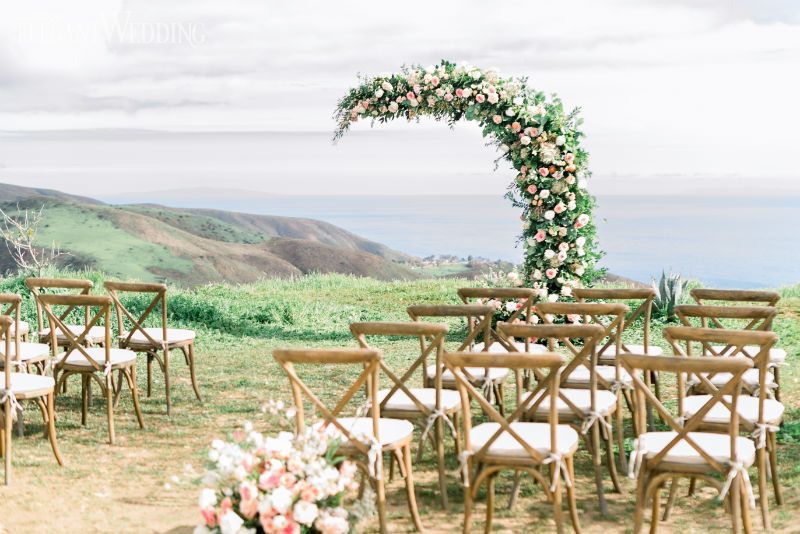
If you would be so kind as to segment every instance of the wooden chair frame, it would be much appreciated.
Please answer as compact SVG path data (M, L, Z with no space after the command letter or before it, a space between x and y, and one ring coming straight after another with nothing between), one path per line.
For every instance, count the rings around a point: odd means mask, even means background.
M595 371L597 364L597 343L605 337L605 329L599 325L536 325L504 324L498 326L498 334L502 337L520 337L546 339L550 351L555 351L555 342L569 340L572 347L572 356L561 370L559 382L558 398L565 403L571 412L568 416L561 415L560 419L571 426L583 437L588 450L592 454L595 474L595 480L601 514L605 516L608 512L603 486L601 470L601 438L605 445L607 467L616 492L622 492L615 464L615 457L612 442L613 438L611 414L606 417L599 416L596 401L597 382L598 377ZM586 365L589 361L591 401L589 413L572 402L565 392L566 386L569 376L577 367ZM529 411L524 414L524 419L530 421L548 421L549 415L545 417L535 411ZM575 339L583 339L583 347L579 351L570 341ZM535 378L540 382L546 377L539 371L534 369ZM511 498L516 496L518 485L515 479L515 490Z
M728 358L749 358L753 363L753 368L759 369L760 375L759 382L760 386L758 416L758 421L754 424L738 415L739 427L746 432L757 442L757 464L759 479L759 497L765 531L771 529L767 493L767 473L771 473L773 488L778 506L783 503L778 470L776 429L772 429L766 420L765 411L765 403L767 399L766 377L769 358L769 350L777 340L777 336L772 332L758 331L746 331L685 327L669 327L664 329L664 336L673 349L675 356L691 357L691 351L682 349L680 342L684 341L688 347L693 342L701 342L704 346L713 342L723 343L734 348L732 355L716 355L703 357L724 361ZM721 389L708 379L716 373L700 376L702 392L714 395ZM721 423L701 422L700 428L716 431L725 431L725 425ZM742 349L748 345L760 346L760 353L754 357ZM734 403L724 398L720 398L719 403L733 413ZM725 307L730 310L739 310L744 309L739 307ZM758 307L754 309L767 310L774 308ZM746 388L742 382L740 392ZM750 318L747 316L735 318ZM689 392L689 387L683 390Z
M39 298L46 293L42 293L41 289L55 289L78 290L80 295L89 295L94 285L92 281L87 279L68 279L38 278L33 277L25 279L25 283L35 300L37 315L37 324L38 328L37 335L38 339L43 343L54 344L65 347L70 345L69 339L55 334L56 343L51 342L51 336L43 334L45 329L44 322L45 314ZM61 322L66 321L69 315L77 306L69 306L64 312L59 315ZM90 312L87 307L84 311L84 326L89 324L90 319ZM87 339L86 344L92 344L92 339ZM50 334L52 334L53 328L50 324Z
M582 288L577 288L572 291L578 303L585 303L587 299L608 301L609 300L642 300L635 310L626 317L620 328L620 334L626 330L640 316L644 315L644 333L643 344L646 354L649 353L650 337L650 328L653 300L656 294L654 288L634 288L612 289ZM598 350L599 356L616 341L611 338ZM620 341L620 348L627 353L633 352Z
M408 420L420 423L423 429L417 454L416 462L420 462L426 435L432 437L438 464L441 501L444 509L449 509L444 451L444 418L448 419L457 453L459 447L457 428L460 405L445 411L442 406L441 391L443 362L442 358L444 338L448 331L447 325L438 323L409 322L360 322L350 324L350 331L363 349L371 349L366 336L404 336L419 337L423 347L418 358L398 377L382 357L379 361L380 369L390 380L393 385L380 404L380 411L383 417ZM427 359L434 352L436 371L434 385L435 395L435 403L433 411L408 388L407 383L418 368L422 368L423 385L426 381ZM391 410L387 408L387 403L397 391L402 391L414 404L417 410ZM390 465L390 479L394 464L393 461ZM428 433L432 426L434 433Z
M52 332L59 328L70 343L61 355L57 354L58 345L51 344L53 352L53 375L56 380L56 392L63 385L68 377L76 375L81 377L82 388L82 424L86 425L88 402L88 391L91 380L96 381L107 401L107 412L109 440L112 445L115 440L115 433L113 413L114 407L113 395L114 391L112 374L115 369L124 376L132 393L134 407L140 428L145 428L139 404L135 375L135 359L128 365L113 366L110 355L111 347L111 311L112 301L110 297L84 294L78 295L58 295L42 294L37 298L48 318ZM66 306L70 309L83 306L86 310L97 309L97 313L91 314L83 332L77 336L65 325L60 315L55 313L52 306ZM103 345L105 360L99 363L87 352L86 337L90 332L92 327L99 324L102 319L105 332L105 339ZM66 360L76 350L90 363L90 367L72 364ZM97 373L104 377L102 381Z
M19 407L19 400L33 400L40 409L46 429L45 436L49 438L50 444L58 464L63 466L64 462L58 447L55 428L54 399L54 385L35 391L27 391L18 398L12 388L12 378L16 373L9 371L12 367L10 329L14 322L10 317L3 315L0 319L0 334L4 339L4 350L2 355L4 362L4 379L0 393L0 403L2 407L2 416L3 428L0 434L0 453L4 458L4 481L7 486L11 484L12 424L15 412L21 414L21 407ZM18 329L14 336L18 344Z
M471 299L502 299L523 300L521 307L511 314L506 323L512 323L517 319L529 325L535 313L533 303L536 296L536 291L528 288L460 288L457 293L465 305L476 304ZM489 344L483 349L487 351L495 341L504 347L508 352L519 352L515 347L511 347L513 340L504 339L498 333L496 328L492 327L490 321L489 336ZM468 324L471 331L475 327L475 317L470 317ZM530 339L524 339L526 353L530 351ZM524 320L520 318L524 315Z
M202 402L195 369L194 339L173 342L168 339L167 314L167 288L166 284L113 282L108 281L103 285L115 304L117 323L120 335L118 339L119 347L146 354L147 360L147 397L152 396L152 361L156 361L164 374L167 415L171 415L171 385L169 369L170 350L180 349L189 368L193 390L198 400ZM155 293L154 297L140 317L136 318L122 303L117 293ZM145 330L144 323L160 302L161 306L161 325L163 342L155 339ZM133 340L133 335L138 332L146 338L144 342ZM124 318L132 325L126 332Z
M379 425L380 405L377 401L377 387L382 356L380 350L368 349L278 349L273 352L273 356L289 378L296 411L296 422L298 434L305 428L304 397L309 399L312 405L323 417L325 425L334 425L350 445L347 449L341 448L340 452L354 460L375 487L381 533L386 534L388 526L382 456L385 451L397 455L406 484L410 512L417 531L424 531L418 512L414 490L410 446L411 436L404 440L383 446L376 459L375 466L369 467L371 446L360 437L356 436L338 420L341 413L362 386L366 387L368 404L373 408L370 415L374 439L380 444ZM356 365L364 367L358 377L341 397L333 408L329 408L318 398L298 375L294 364L339 365Z
M744 481L742 472L719 462L688 434L701 428L705 415L717 404L723 401L723 395L731 395L732 416L727 431L730 436L731 466L737 463L736 443L739 436L739 418L736 406L741 389L741 378L745 371L753 367L752 360L741 356L722 359L705 357L688 358L679 356L662 356L623 354L620 359L633 378L635 391L638 398L635 416L641 421L637 428L644 429L645 412L643 408L648 400L676 436L652 458L648 459L644 452L637 453L644 458L632 458L632 463L642 463L637 478L637 490L634 534L638 534L642 529L647 501L652 500L651 534L655 534L659 519L661 487L668 481L683 477L703 479L722 493L725 489L719 481L711 475L715 474L732 478L728 495L732 512L732 532L740 534L743 521L746 533L751 531L748 498L745 490L750 480ZM722 387L691 417L683 419L683 384L687 375L697 376L700 380L707 381L704 373L731 372L732 378ZM673 415L635 372L649 370L676 374L678 386L678 404L677 415ZM690 445L708 463L695 466L684 463L670 463L665 460L667 453L682 441ZM670 327L673 338L679 339L686 334L675 327ZM668 509L674 498L674 491L670 491Z
M575 532L581 533L576 507L574 481L573 450L570 454L562 456L558 454L556 435L558 420L557 399L561 368L565 361L564 355L550 352L532 354L519 352L489 354L482 352L451 352L444 355L445 366L456 376L457 387L462 399L464 452L461 459L465 485L464 520L463 533L468 534L471 529L472 504L483 481L487 481L487 496L485 532L490 532L494 513L495 480L498 473L504 470L523 471L541 484L549 500L553 503L555 520L558 533L563 534L564 526L560 485L563 477L567 487L568 507ZM525 396L511 415L506 418L496 410L473 385L471 379L463 372L466 367L496 366L518 370L527 369L542 376L541 370L546 368L549 372L535 387L531 395ZM550 455L546 457L533 448L511 427L511 423L519 420L529 411L535 409L550 395ZM471 398L475 399L490 421L498 424L500 428L475 452L471 445ZM489 454L491 445L505 432L509 435L527 452L528 457L493 456ZM541 469L549 463L551 471L550 481L542 474Z
M716 289L694 288L689 292L693 299L700 305L705 305L704 301L723 301L743 303L762 303L767 306L774 307L780 299L780 294L774 291L752 290L732 290Z

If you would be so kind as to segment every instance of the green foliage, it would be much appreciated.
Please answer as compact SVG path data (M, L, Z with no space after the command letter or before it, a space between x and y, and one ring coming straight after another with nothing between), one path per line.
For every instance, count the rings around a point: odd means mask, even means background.
M669 320L673 319L675 315L674 310L676 306L685 302L688 294L686 290L689 280L682 280L680 273L667 273L662 270L662 275L658 284L653 278L651 284L656 292L652 309L653 317Z

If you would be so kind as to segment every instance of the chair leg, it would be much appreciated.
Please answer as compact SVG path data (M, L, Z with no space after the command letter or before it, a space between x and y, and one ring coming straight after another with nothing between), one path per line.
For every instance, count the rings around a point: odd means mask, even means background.
M105 390L107 405L107 415L108 423L109 441L112 446L115 441L115 434L113 414L113 381L110 375L106 377L105 386Z
M635 503L634 534L639 534L642 529L644 521L644 512L646 505L646 474L645 469L641 469L637 478L637 493Z
M170 416L171 414L171 401L170 388L169 365L169 349L164 350L164 375L165 387L166 399L167 415Z
M405 480L408 497L408 503L413 522L417 531L419 532L423 532L424 528L422 524L416 500L412 467L412 456L410 444L403 447L403 453L406 473Z
M759 501L764 529L766 531L771 531L767 490L767 461L766 457L767 451L763 448L758 448L757 453L758 483L759 487Z
M459 431L459 417L458 412L454 412L452 416L453 427L457 432L452 436L454 443L454 447L457 458L461 454L461 449Z
M130 388L132 393L133 400L135 411L140 428L144 428L143 418L140 407L135 377L135 364L129 369L124 369L119 372L123 373Z
M191 379L193 388L196 396L198 400L202 403L202 398L199 389L197 381L195 366L195 362L194 347L193 343L187 346L188 358Z
M11 459L12 447L11 443L13 422L12 419L12 412L10 399L4 403L4 445L4 465L5 485L10 485L11 479Z
M741 478L738 474L733 480L728 495L731 506L732 534L741 534L741 499L740 495L741 489Z
M558 477L556 480L555 491L552 492L553 507L554 513L554 518L556 525L556 530L558 534L564 534L564 523L562 505L561 476L560 470L553 464L550 464L550 471L551 477Z
M447 478L445 464L444 437L444 423L441 418L436 418L435 429L435 436L437 453L437 457L439 473L439 482L442 508L445 510L449 510L449 504L447 492Z
M117 385L114 394L114 410L118 407L119 398L121 394L123 377L123 374L120 372L117 379Z
M662 521L667 521L668 519L677 494L678 479L674 478L670 480L670 486L666 505L662 517Z
M472 520L472 512L473 490L471 486L472 481L470 481L470 486L465 486L464 491L464 518L462 534L469 534L471 530ZM470 479L472 471L471 458L467 458L467 478Z
M650 534L656 534L659 521L660 504L661 494L661 484L655 488L653 493L652 500L651 525L650 523Z
M47 403L47 432L52 449L59 465L64 466L64 462L57 443L55 424L54 399L54 392L50 392L47 396L46 405Z
M380 529L381 534L388 534L387 525L387 520L386 501L384 479L382 472L381 475L375 482L376 488L376 504L378 512Z
M81 423L84 427L87 421L88 401L87 384L88 380L88 376L84 374L80 374L81 382L82 409Z
M627 459L624 453L624 436L623 409L622 396L618 395L617 399L616 418L617 423L616 427L618 446L620 453L619 459L621 468L623 472L627 472Z
M574 471L574 457L571 456L566 460L571 482L571 485L567 486L567 492L569 512L573 527L574 532L577 534L581 534L582 532L579 521L577 507L575 491L576 481Z
M508 506L508 510L513 510L515 506L517 498L518 498L521 486L521 472L517 470L514 475L514 480Z
M608 510L603 488L603 483L601 469L601 462L602 462L600 446L600 424L596 422L591 429L592 447L592 451L595 480L600 512L602 516L608 516Z
M767 437L767 450L772 477L772 481L777 505L779 506L783 505L783 499L778 472L777 451L777 436L775 432L768 432Z
M689 486L687 496L693 496L695 492L696 486L696 480L698 480L694 477L691 477Z
M42 397L34 399L34 401L40 409L43 419L45 423L43 433L43 438L48 438L48 426L47 424L49 415L48 414L47 407Z
M21 407L17 410L17 420L16 424L17 428L17 434L19 438L24 438L24 432L23 411Z
M147 356L147 398L151 397L152 393L152 366L153 356L148 353Z
M484 534L490 534L493 520L495 501L495 484L496 474L493 475L489 476L487 482L487 490L486 513L484 528Z
M606 459L607 467L609 471L614 488L616 493L622 493L622 490L616 466L616 460L612 441L613 439L611 432L608 432L601 427L602 436L606 449ZM610 415L607 421L610 427L612 423ZM624 455L624 451L619 454Z

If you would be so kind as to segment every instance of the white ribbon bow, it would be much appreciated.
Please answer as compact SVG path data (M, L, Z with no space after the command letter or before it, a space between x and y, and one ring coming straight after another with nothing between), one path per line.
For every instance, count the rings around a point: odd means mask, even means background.
M730 466L725 483L719 495L720 500L724 499L730 489L732 482L740 474L743 480L748 497L750 506L751 509L755 509L755 499L750 479L747 470L742 462L733 462Z
M491 404L494 398L494 384L487 371L487 374L482 377L481 384L482 389L485 399Z
M447 416L443 410L434 409L429 415L427 421L426 426L423 431L421 435L420 442L420 447L424 442L426 437L435 422L438 418L442 418L447 424L451 431L453 436L456 436L457 434L456 430L451 420Z
M775 432L779 431L779 427L765 423L756 423L755 426L756 427L751 434L751 438L756 442L756 449L761 449L766 447L766 440L768 432Z
M469 474L469 470L468 459L476 453L472 450L462 450L462 452L458 455L459 465L458 469L462 476L465 489L470 487Z
M613 380L610 385L609 391L615 393L623 389L633 390L631 385L623 381L619 380Z
M16 419L17 415L17 412L22 410L21 406L15 396L12 390L3 390L0 394L0 405L4 405L6 402L10 403L10 409L13 419Z
M773 395L769 390L777 390L779 386L777 385L779 384L772 382L774 383L770 383L766 384L767 392L767 396L770 398L774 397L774 393ZM752 396L757 397L761 396L760 395L760 387L756 387L753 391Z
M637 478L643 460L646 454L646 450L640 444L639 440L636 439L628 461L628 477L632 479Z
M597 422L609 432L612 432L612 428L611 424L607 421L603 415L596 411L591 411L587 413L587 414L581 426L580 432L582 435L586 435L593 425Z
M111 362L105 362L105 363L103 367L103 374L107 379L110 375L112 370L112 366Z
M554 465L552 481L550 488L551 493L555 491L559 476L563 475L566 487L572 487L572 484L566 464L564 463L561 455L556 453L551 452L547 458L541 463L543 465L552 463Z
M369 475L375 480L381 480L383 471L382 467L382 448L380 444L374 436L368 435L363 433L354 437L363 443L369 445L369 449L367 453L367 459Z

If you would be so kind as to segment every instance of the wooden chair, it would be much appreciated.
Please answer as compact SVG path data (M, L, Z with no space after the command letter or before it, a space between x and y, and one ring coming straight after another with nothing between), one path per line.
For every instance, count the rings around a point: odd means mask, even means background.
M740 534L744 522L745 532L750 532L750 504L753 500L747 468L755 462L755 446L750 439L739 436L739 419L736 405L741 391L741 376L754 365L751 359L740 356L727 358L664 356L621 354L622 364L633 377L637 399L635 417L639 419L637 435L630 461L631 473L637 480L636 510L633 533L640 534L644 520L644 511L648 501L652 501L651 534L657 531L662 486L668 481L684 478L701 478L720 491L720 498L728 497L729 507L732 512L732 533ZM729 373L730 379L693 414L687 418L682 417L684 402L684 382L687 376L698 376L702 380L707 373ZM676 376L678 399L676 408L671 410L654 396L649 386L638 376L637 371L645 371L657 370L662 377L670 373ZM727 395L731 400L732 416L725 433L699 432L705 417ZM646 400L652 404L668 427L669 431L644 432ZM672 327L671 331L674 339L685 335ZM721 476L724 482L720 482L717 476ZM670 501L675 497L672 490Z
M778 338L773 332L755 331L737 331L701 328L671 327L664 330L665 339L670 343L676 355L687 357L692 353L679 345L682 340L688 347L694 342L710 343L717 342L733 349L722 356L716 355L712 356L721 361L734 357L746 357L753 361L753 368L745 371L741 378L741 388L744 393L749 375L758 370L760 377L756 385L761 390L757 397L743 395L737 399L738 415L741 430L748 432L756 443L757 463L759 478L759 492L763 523L766 530L770 530L770 525L767 492L767 474L771 473L773 487L778 505L783 503L778 471L776 434L783 420L784 406L778 400L767 397L766 380L769 350ZM701 385L697 389L707 393L687 396L683 399L682 415L685 419L699 412L700 408L730 380L730 373L711 373L686 380ZM702 418L701 428L724 432L730 423L732 406L730 395L721 398L718 404ZM753 357L742 349L746 346L759 346L759 354ZM740 313L745 307L725 307L724 309ZM754 310L769 310L774 308L758 307Z
M537 303L536 311L546 324L552 324L554 315L568 316L573 315L582 316L584 324L596 324L602 326L604 331L603 339L610 338L615 342L617 353L621 353L621 329L628 309L627 305L598 303ZM595 369L598 389L611 391L617 395L618 405L616 412L618 450L624 450L623 415L622 398L626 401L632 413L634 400L630 392L632 388L632 378L619 364L618 359L614 359L614 366L598 365ZM570 374L562 385L567 388L580 389L589 389L593 374L590 369L588 361L584 361L584 365L576 367ZM573 355L580 351L566 339L562 342ZM627 467L625 455L619 455L620 464L623 469ZM600 317L608 317L605 322Z
M465 305L473 304L486 305L488 301L494 300L501 301L519 301L519 307L503 322L508 323L522 322L529 325L533 320L538 321L533 305L536 295L536 291L529 288L460 288L457 293ZM546 348L540 345L530 343L529 339L518 341L511 339L504 339L498 335L496 327L490 325L488 352L547 352ZM472 350L476 352L484 351L484 342L474 343ZM475 318L470 318L468 326L471 330L475 328Z
M456 352L444 354L445 364L455 377L461 399L464 427L462 432L464 444L460 458L465 488L463 533L469 534L472 524L472 504L482 483L487 482L486 518L484 532L491 532L494 512L495 480L498 473L504 470L526 473L542 486L548 499L553 503L556 527L559 534L564 533L561 487L562 480L566 486L568 505L573 527L576 533L580 533L575 497L573 456L580 440L578 433L568 425L559 425L558 395L561 366L566 362L563 355L548 352L535 354L519 353L494 354L469 352ZM520 370L527 369L543 376L530 395L525 396L511 415L505 417L496 410L474 386L471 378L465 373L465 369L495 366ZM534 411L549 398L549 423L522 421L524 414ZM489 420L473 427L469 399L475 399ZM541 470L549 464L550 476L545 476Z
M192 385L197 399L202 402L196 377L195 364L194 343L196 335L193 330L167 328L167 285L161 284L113 282L107 280L103 285L115 304L118 329L120 333L118 339L119 347L139 353L145 353L147 357L147 397L152 395L152 361L156 361L164 374L166 397L167 415L171 415L171 404L169 364L170 350L181 350L190 371ZM143 313L137 319L122 303L118 293L154 294L153 298ZM161 308L160 327L151 328L144 326L146 320L159 304Z
M48 344L26 342L22 326L13 327L24 323L20 319L20 306L23 298L18 294L0 294L0 305L7 305L3 314L12 318L12 325L7 334L12 338L11 351L11 364L16 370L30 372L36 369L39 374L45 374L45 367L49 358L50 348Z
M474 350L478 337L482 337L483 347L486 352L491 345L491 337L492 317L495 311L495 307L482 305L414 305L407 308L407 312L413 321L417 322L424 318L433 318L460 317L466 319L468 328L467 335L454 352L469 351ZM482 388L486 396L490 401L494 399L502 414L504 410L504 383L509 374L508 368L473 368L465 371L471 378L474 384ZM442 373L442 387L446 389L456 389L455 379L448 369ZM436 373L436 367L430 364L426 371L426 380L425 387L434 387L433 383ZM517 378L518 385L522 382L520 374Z
M298 433L305 427L304 398L310 400L313 408L321 414L327 427L340 436L342 440L338 454L354 459L375 487L381 532L385 534L388 530L383 465L383 453L390 453L396 456L406 483L409 509L415 526L419 532L423 529L416 502L413 480L410 444L413 436L413 425L407 420L381 418L381 405L378 394L380 364L382 357L380 351L364 349L278 349L273 352L273 356L289 377L295 406L297 411L296 420ZM357 366L362 369L354 383L342 394L336 394L337 404L331 409L313 392L297 374L295 366L301 364L323 366L330 369L348 366ZM343 411L362 387L366 386L368 403L372 408L370 417L343 417Z
M607 467L616 491L622 492L616 469L613 445L612 418L618 407L618 396L610 391L597 389L597 345L605 336L604 328L599 325L541 325L503 324L498 326L498 334L502 337L547 339L549 350L554 351L558 343L568 343L573 355L561 371L557 407L559 415L559 422L569 424L585 439L587 447L593 457L596 485L601 513L605 516L608 512L601 471L601 439L605 445ZM590 373L589 389L573 389L564 386L574 369L588 366ZM528 421L550 421L550 401L547 397L535 410L530 410L522 417ZM545 379L541 373L535 370L537 382ZM545 395L546 390L539 393ZM576 340L581 346L577 347Z
M72 375L80 376L82 387L82 425L86 424L88 405L88 393L91 380L96 381L107 401L107 412L109 440L112 445L115 439L113 411L113 372L117 371L124 376L132 392L134 407L140 428L145 428L139 405L135 374L136 354L128 350L111 348L111 311L112 301L110 297L83 294L79 295L60 295L42 294L37 297L52 328L64 333L69 342L63 353L58 353L56 344L52 344L54 365L53 376L56 380L56 390ZM89 319L82 332L76 333L63 322L60 315L54 311L53 306L65 306L69 309L86 307ZM86 339L102 319L105 340L102 347L86 347ZM88 311L97 309L96 313Z
M45 328L44 321L45 316L43 312L39 297L47 291L64 290L73 292L77 291L82 295L89 295L93 286L92 280L70 279L26 278L25 283L35 300L36 305L38 329L37 336L39 342L51 344L50 333L50 327ZM105 333L103 327L95 326L84 339L84 343L89 346L96 345L102 345L105 341ZM84 324L68 324L64 325L72 332L73 337L83 332L85 327L89 322L89 311L85 309ZM56 337L57 345L63 347L70 346L69 338L64 332L58 331ZM67 320L74 307L67 307L60 316L62 323Z
M6 485L10 485L11 478L12 430L12 421L16 413L20 412L19 401L26 400L32 400L40 407L53 452L59 465L64 465L57 443L54 422L54 392L55 382L52 377L11 371L14 365L12 358L12 346L10 328L14 322L9 316L0 316L0 332L4 336L3 351L4 371L0 373L0 403L2 411L3 430L0 434L0 454L4 456L5 469L4 473Z
M458 448L457 418L461 407L459 394L452 390L442 390L441 386L443 342L448 330L447 325L434 323L370 322L363 322L350 324L350 330L363 349L371 349L366 336L413 336L422 339L423 347L421 353L400 376L391 369L383 358L379 362L382 371L391 381L391 388L380 389L377 395L380 405L380 412L383 417L394 419L402 419L420 423L423 430L421 437L416 462L420 461L426 436L432 436L438 463L441 501L444 509L448 509L447 484L444 451L444 422L449 426L455 443ZM428 367L428 358L433 354L435 359L436 371L433 387L411 387L407 385L419 367L425 386L425 371Z

